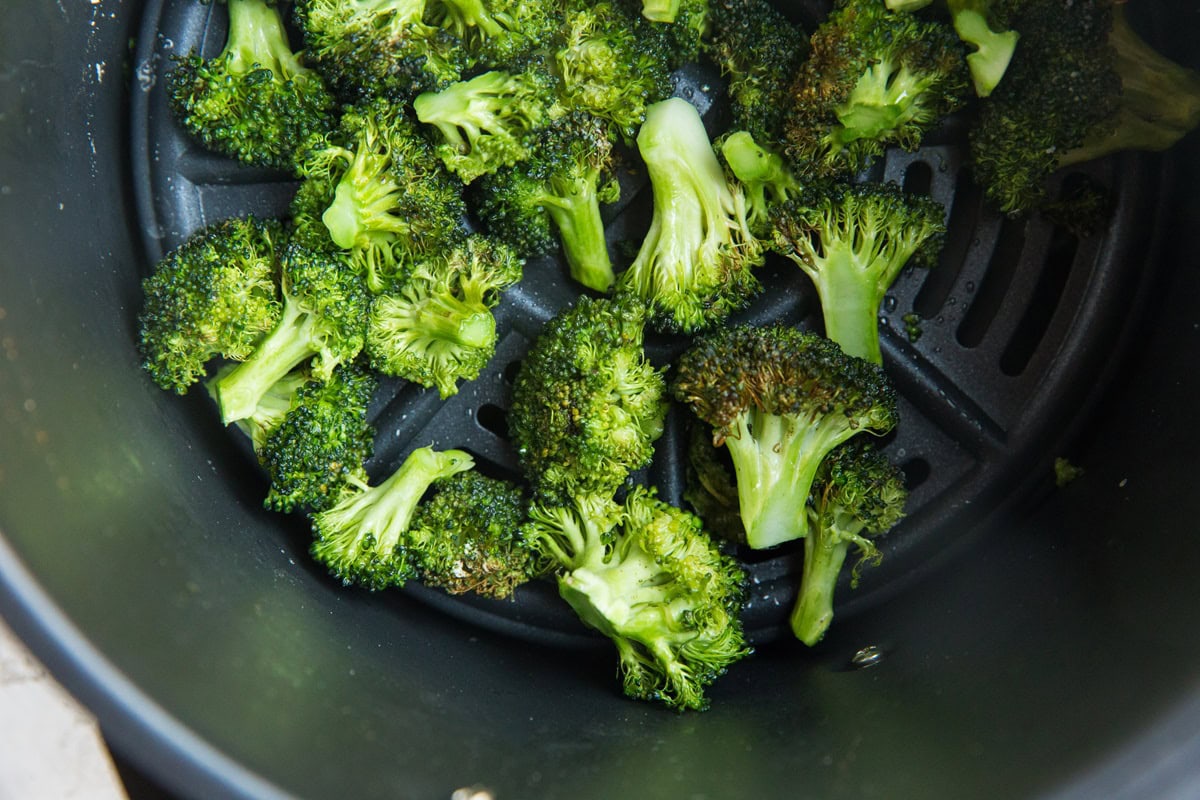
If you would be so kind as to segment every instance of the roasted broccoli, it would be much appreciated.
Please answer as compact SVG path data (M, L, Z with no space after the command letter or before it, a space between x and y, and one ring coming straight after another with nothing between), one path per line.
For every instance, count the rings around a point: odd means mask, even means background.
M432 150L400 105L377 98L347 109L335 134L311 143L300 160L304 180L292 204L295 239L314 249L340 248L351 267L365 276L370 291L379 292L403 277L415 262L428 258L459 242L463 236L462 219L465 209L460 184L438 164Z
M695 516L658 500L654 492L638 487L629 492L623 507L602 494L580 494L557 506L533 505L523 536L563 570L558 579L559 592L586 624L611 639L618 650L625 694L636 699L657 700L677 710L706 708L705 687L725 672L728 666L749 653L738 616L746 577L735 560L720 553Z
M471 593L494 598L506 598L520 585L547 571L546 559L534 551L520 534L526 518L527 500L524 490L518 485L506 480L488 477L473 469L435 481L431 496L418 506L408 532L409 547L417 560L422 584L441 588L451 594Z
M510 166L526 159L537 149L537 134L563 112L558 97L559 80L541 59L533 58L511 71L496 69L450 85L440 91L423 93L414 100L413 107L418 119L432 127L441 140L434 149L445 165L466 184L503 166Z
M526 356L515 378L508 427L519 458L539 500L559 502L572 495L589 492L612 494L633 470L647 465L653 454L653 442L661 435L668 402L662 373L647 362L642 349L645 311L635 298L595 299L586 296L548 322Z
M486 69L509 65L531 54L548 49L559 31L562 11L557 0L433 0L427 6L426 21L450 34L460 50L467 54L473 66Z
M181 393L205 375L207 364L217 356L238 360L247 358L261 338L278 323L282 310L278 279L277 253L285 236L281 223L248 217L225 220L198 231L157 263L152 274L142 282L143 306L139 318L140 346L144 367L160 387Z
M257 457L261 454L267 438L278 428L290 409L299 389L311 380L307 368L297 368L273 384L261 398L252 414L235 422L236 426L250 439L253 450ZM216 401L216 384L230 371L236 367L236 362L224 365L213 377L206 382L206 387L211 398Z
M787 19L767 0L709 0L711 27L705 51L726 77L732 118L731 129L746 131L758 141L772 148L781 144L783 115L790 102L789 95L790 86L808 50L808 41L802 30Z
M1174 63L1152 49L1131 29L1122 11L1109 0L1029 0L1023 12L1013 23L1022 38L1004 80L982 106L978 120L969 137L975 177L1004 213L1016 213L1040 207L1046 200L1048 178L1056 169L1124 150L1164 150L1200 124L1200 74Z
M306 248L293 242L286 245L279 255L281 277L282 311L274 328L260 339L249 356L217 381L214 386L223 421L227 424L252 416L262 398L279 380L298 367L309 363L315 379L327 380L338 365L353 360L365 344L369 294L362 279L332 254Z
M608 291L615 279L605 237L600 205L617 201L621 189L614 173L614 159L606 125L597 118L581 112L564 115L542 132L536 150L528 161L487 174L473 186L476 210L489 232L527 256L544 255L560 243L572 278L596 291Z
M703 521L705 529L723 540L738 544L746 544L746 533L740 515L738 491L733 465L726 447L713 445L712 427L690 414L686 426L687 442L683 498Z
M474 463L470 455L458 450L436 451L428 446L413 451L398 469L379 484L370 486L354 477L349 478L349 491L342 493L335 504L311 516L314 540L310 550L314 558L345 584L356 584L373 591L401 585L419 575L419 555L410 545L410 528L417 508L433 482L472 468Z
M333 371L328 380L309 380L298 388L286 413L264 439L257 452L271 482L264 506L284 513L299 509L320 510L334 504L354 479L363 484L367 479L364 463L373 450L374 430L367 418L367 409L378 382L373 373L354 364L343 364ZM260 401L257 418L264 406Z
M319 74L304 65L290 47L282 19L274 3L263 0L222 0L228 7L228 33L222 52L210 60L194 53L177 60L168 77L167 97L171 109L184 128L207 148L251 165L293 170L293 153L311 135L326 131L333 125L335 102Z
M968 92L968 75L961 45L951 26L889 11L882 0L841 0L810 38L811 51L794 80L784 126L788 157L806 172L823 176L858 172L891 143L914 151L927 131L964 102Z
M885 295L905 265L930 266L936 262L945 235L944 208L926 195L906 195L896 183L834 185L804 193L772 211L775 224L774 248L794 261L814 282L820 298L827 337L840 345L847 354L881 364L879 316Z
M796 637L811 647L821 639L832 621L835 587L850 545L859 550L860 562L854 568L854 582L861 564L878 562L882 557L871 538L887 533L903 516L907 493L902 472L867 441L853 439L833 450L822 462L813 483L809 516L808 534L804 541L804 558L798 597L789 622Z
M843 353L836 344L815 334L780 325L760 327L744 326L726 327L698 339L677 361L673 395L712 427L714 444L727 446L734 465L742 519L751 548L766 548L807 535L805 507L812 482L822 459L835 447L858 433L885 434L897 423L896 394L879 366Z
M501 292L521 279L524 262L507 246L474 233L460 246L440 257L432 258L416 267L399 289L377 296L371 303L366 346L371 365L383 374L401 377L427 387L436 387L443 399L457 393L459 380L474 380L491 359L496 347L496 328L492 308L498 303Z
M736 182L740 185L745 197L746 217L753 235L761 239L770 239L772 235L771 211L774 207L785 203L800 191L801 184L794 172L780 154L760 145L748 131L741 130L730 133L719 140L718 149L722 158Z
M667 331L688 333L708 328L747 304L761 286L752 271L763 260L762 247L749 228L745 198L739 187L728 184L696 108L683 99L673 98L651 105L637 139L653 191L653 213L650 228L634 261L619 279L620 290L631 292L649 306L654 326Z

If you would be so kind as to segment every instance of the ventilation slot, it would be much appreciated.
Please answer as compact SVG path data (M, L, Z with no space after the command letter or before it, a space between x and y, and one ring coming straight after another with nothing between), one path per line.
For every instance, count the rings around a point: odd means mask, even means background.
M977 293L957 330L958 341L965 347L973 348L981 343L1001 306L1012 282L1025 245L1024 223L1006 219L1001 224L998 240L986 273L981 282Z
M507 413L505 409L493 404L485 404L479 408L476 414L476 418L480 426L494 434L501 437L506 437L508 433Z
M933 319L946 302L959 276L977 227L982 198L982 194L969 177L967 170L959 172L945 240L937 265L929 271L913 303L913 309L921 318Z
M928 196L931 191L933 176L933 169L923 161L914 161L905 171L903 186L904 193Z
M1040 344L1058 307L1068 280L1078 247L1078 238L1065 230L1055 228L1047 246L1042 270L1027 308L1001 357L999 364L1001 371L1008 376L1016 376L1023 372Z
M906 489L911 492L928 480L932 472L930 463L925 458L913 458L902 464L900 468L904 475L904 481Z

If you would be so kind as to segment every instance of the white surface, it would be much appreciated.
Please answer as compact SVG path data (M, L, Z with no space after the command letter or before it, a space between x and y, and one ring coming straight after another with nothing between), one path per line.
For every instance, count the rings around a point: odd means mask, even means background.
M0 800L128 800L92 717L67 694L0 620Z

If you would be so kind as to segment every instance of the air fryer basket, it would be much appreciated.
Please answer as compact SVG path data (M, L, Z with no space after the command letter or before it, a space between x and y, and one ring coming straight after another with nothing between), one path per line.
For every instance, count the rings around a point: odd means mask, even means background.
M446 796L459 785L486 784L500 797L743 796L1015 797L1061 788L1066 796L1145 795L1137 775L1186 792L1197 710L1195 654L1186 623L1200 609L1187 454L1195 436L1179 412L1197 382L1188 365L1198 346L1193 312L1197 153L1194 137L1167 157L1128 154L1082 167L1060 183L1087 178L1110 188L1117 204L1110 228L1082 238L1041 218L1006 220L984 203L964 166L963 130L952 120L917 153L892 152L872 173L945 203L951 235L935 269L903 275L884 306L884 361L902 396L902 425L886 446L911 483L910 513L856 591L841 586L837 619L827 640L811 651L777 635L794 593L797 552L744 553L753 583L745 622L760 651L713 686L713 710L685 718L620 698L609 647L582 628L548 583L524 588L512 603L457 599L416 587L377 596L339 588L307 560L305 523L260 510L264 484L242 439L222 431L208 398L160 393L139 373L134 342L139 280L160 255L202 224L239 213L285 213L294 183L205 154L181 136L164 109L163 78L172 54L220 48L221 14L189 0L97 1L86 7L19 1L0 26L0 242L0 587L0 609L100 716L118 746L183 792L199 796ZM502 341L491 369L449 401L400 382L384 387L372 412L380 437L371 469L384 472L416 446L465 447L492 473L516 474L504 422L513 370L543 322L579 294L555 259L533 262L496 312ZM797 268L783 261L763 268L771 291L742 316L819 327L815 297ZM647 477L677 502L682 489L682 419L673 416ZM677 85L719 128L723 109L720 76L693 69ZM1133 10L1156 43L1198 21L1178 3ZM612 237L637 240L645 223L644 186L610 215ZM1051 462L1065 454L1087 470L1078 482L1052 493ZM680 341L651 336L651 357L665 364ZM920 337L909 338L902 316L920 315ZM820 9L803 5L792 10L805 21Z

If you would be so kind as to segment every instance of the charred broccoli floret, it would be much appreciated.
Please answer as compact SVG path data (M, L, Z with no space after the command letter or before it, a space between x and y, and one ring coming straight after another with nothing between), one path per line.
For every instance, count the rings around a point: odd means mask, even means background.
M746 208L746 217L753 234L761 239L770 239L772 228L771 216L773 208L786 202L800 191L801 184L794 172L779 153L760 145L748 131L735 131L720 139L718 148L722 158L744 193Z
M740 326L724 328L700 338L679 359L673 384L674 396L713 428L713 444L727 446L735 469L741 515L750 547L765 548L807 535L806 501L819 464L832 449L858 433L886 434L897 422L896 396L880 366L846 355L835 343L814 334L779 325L764 327Z
M581 494L558 506L533 505L524 534L531 544L560 567L559 592L585 623L610 639L618 650L625 694L633 698L660 701L677 710L706 708L705 689L733 663L749 653L738 616L746 577L735 560L720 553L694 516L658 500L653 492L637 487L627 496L623 508L605 495Z

